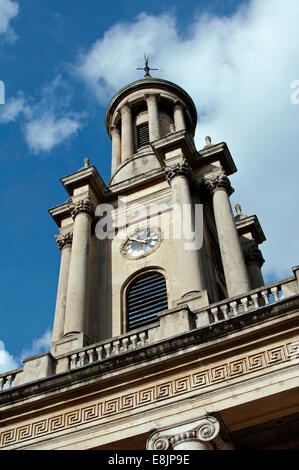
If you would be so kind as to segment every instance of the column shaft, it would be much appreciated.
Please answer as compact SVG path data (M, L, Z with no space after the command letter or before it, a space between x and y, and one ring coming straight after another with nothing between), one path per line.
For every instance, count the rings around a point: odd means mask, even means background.
M121 110L121 160L122 162L131 157L133 153L133 133L132 120L131 109L128 105L124 105Z
M180 272L183 274L180 281L182 296L188 293L195 292L200 292L205 289L199 250L190 250L186 249L186 244L190 244L190 240L187 240L184 236L184 215L181 220L182 236L176 240L177 246L178 263L181 268ZM178 208L182 209L184 205L192 210L191 230L194 232L195 228L193 208L193 203L190 192L188 177L181 173L182 168L179 168L175 176L176 169L170 171L175 171L170 180L170 183L172 191L172 196L174 205L174 209ZM181 209L181 215L184 214ZM174 225L176 223L174 219Z
M150 95L146 98L148 111L149 134L149 138L150 142L151 142L160 138L160 132L159 113L158 108L157 99L156 95Z
M253 289L255 289L264 285L264 281L260 265L255 261L249 261L247 265L248 273L250 281L251 287Z
M61 249L61 259L58 285L55 314L53 329L53 334L52 341L56 341L62 338L64 333L65 312L66 306L67 293L69 270L71 257L72 245L70 244L65 244Z
M221 254L227 289L229 297L236 296L250 290L250 286L248 278L248 274L241 248L239 238L234 219L227 190L223 187L220 187L213 192L213 205L217 231Z
M186 129L185 119L184 116L184 112L183 107L181 103L175 103L174 106L174 120L175 130L177 131Z
M121 163L121 144L120 131L118 127L114 126L112 127L111 128L112 148L112 162L111 173L113 174L116 169Z
M88 292L87 288L88 276L88 261L90 237L91 225L91 215L86 212L80 212L76 215L74 223L73 242L67 293L67 299L64 334L73 333L73 332L86 333L87 317L87 306Z

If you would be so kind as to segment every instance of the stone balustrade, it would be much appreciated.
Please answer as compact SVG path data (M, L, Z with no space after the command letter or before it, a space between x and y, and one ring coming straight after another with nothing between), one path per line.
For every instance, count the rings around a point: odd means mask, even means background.
M299 295L299 268L297 265L293 270L295 275L281 281L249 291L245 294L228 298L219 302L210 305L194 312L196 325L196 328L205 327L255 310L264 309L272 305L278 304L281 300ZM61 370L56 370L56 373L67 370L71 370L111 358L116 356L148 345L159 340L159 336L156 336L159 330L159 326L155 324L142 329L136 330L120 336L85 347L73 352L54 359L58 365L61 360L67 367ZM24 369L17 369L6 373L0 374L0 392L8 390L14 386L23 384L25 379L23 376ZM55 372L50 372L52 376Z
M119 337L116 339L98 343L94 345L80 349L80 351L72 353L68 356L69 360L69 370L109 358L128 351L144 346L149 343L148 336L148 330L144 330L139 332L128 334L125 336Z
M232 317L278 302L284 298L289 297L292 293L283 290L285 280L278 282L249 291L246 295L242 295L230 298L210 305L206 308L202 309L196 313L196 327L202 326L202 322L201 317L208 314L209 322L214 323L222 320L226 320ZM294 295L298 294L294 291Z
M22 373L23 371L23 369L18 369L11 371L1 374L0 375L0 391L7 390L11 388L15 385L17 375Z

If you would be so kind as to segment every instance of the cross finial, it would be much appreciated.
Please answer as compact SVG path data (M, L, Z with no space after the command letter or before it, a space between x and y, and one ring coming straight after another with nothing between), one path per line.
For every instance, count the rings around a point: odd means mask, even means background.
M145 64L144 68L142 68L136 67L136 70L144 70L145 72L144 78L145 77L151 77L150 72L151 70L155 70L160 71L160 68L150 68L148 64L149 62L149 60L148 56L144 55L145 63Z

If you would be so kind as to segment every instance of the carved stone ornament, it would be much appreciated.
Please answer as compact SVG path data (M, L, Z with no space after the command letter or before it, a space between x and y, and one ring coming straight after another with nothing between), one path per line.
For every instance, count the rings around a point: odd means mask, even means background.
M170 184L172 179L177 176L183 176L189 179L191 179L192 175L192 171L187 161L183 159L183 161L176 164L172 166L168 167L165 168L165 172L168 183Z
M228 178L225 174L226 173L222 173L215 176L204 181L204 186L206 190L213 193L215 191L221 189L225 189L229 195L230 196L234 191Z
M220 431L220 424L218 420L214 417L210 416L204 419L203 419L199 426L196 429L196 435L199 440L203 442L213 441L218 435Z
M74 219L78 214L82 212L87 213L92 216L94 215L94 205L93 205L89 196L86 197L76 202L71 202L69 203L72 217Z
M72 232L68 232L68 233L56 235L55 236L56 241L60 250L62 250L63 247L67 245L71 245L72 243L73 238L73 234Z
M171 428L167 429L161 430L161 435L159 431L153 433L150 437L147 443L147 450L166 450L175 448L180 443L188 441L197 441L202 444L209 443L209 447L215 449L223 443L222 447L226 448L228 447L221 438L220 434L220 422L213 416L206 416L194 423L187 424L177 427L176 426L172 432Z
M265 261L262 254L261 250L256 246L252 246L250 247L245 247L243 250L243 252L246 264L251 261L253 261L257 263L261 268Z

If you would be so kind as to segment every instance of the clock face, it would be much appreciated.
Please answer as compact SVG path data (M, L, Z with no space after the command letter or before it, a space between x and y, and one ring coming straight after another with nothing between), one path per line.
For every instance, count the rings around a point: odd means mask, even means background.
M131 258L136 258L145 256L149 254L156 248L159 241L159 236L156 230L148 229L144 229L135 232L132 236L130 236L126 243L124 247L124 252Z

